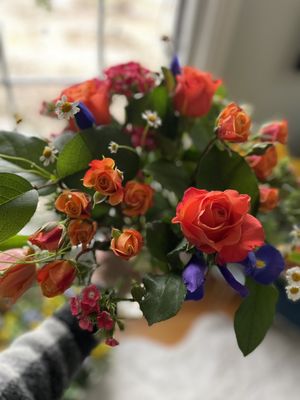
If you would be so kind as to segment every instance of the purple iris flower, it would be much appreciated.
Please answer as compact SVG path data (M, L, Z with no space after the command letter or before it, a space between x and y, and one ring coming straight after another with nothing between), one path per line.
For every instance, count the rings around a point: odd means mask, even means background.
M218 264L218 267L221 273L228 284L243 297L246 297L249 293L249 291L247 287L236 280L236 279L226 265L219 266Z
M170 68L174 76L181 74L181 69L178 57L177 55L174 55L171 61Z
M253 279L259 283L264 284L268 284L273 283L284 269L285 263L283 258L280 252L274 247L270 245L266 244L254 252L249 252L247 258L240 263L245 267L245 271L246 275L253 277Z
M75 118L78 128L82 130L92 128L95 124L95 119L93 115L89 109L81 102L78 104L78 108L81 110L75 114Z
M196 253L198 254L193 255L191 259L183 271L182 278L187 290L186 300L199 300L203 298L204 294L204 289L205 275L207 270L207 266L205 264L203 257L201 253Z

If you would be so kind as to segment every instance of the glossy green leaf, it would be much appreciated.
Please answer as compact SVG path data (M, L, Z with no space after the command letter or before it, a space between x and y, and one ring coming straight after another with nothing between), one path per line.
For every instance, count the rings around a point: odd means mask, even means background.
M227 150L221 150L214 146L207 154L203 156L198 164L196 175L196 184L198 188L209 190L219 190L234 189L243 194L248 194L251 198L252 211L256 210L259 197L258 183L255 175L245 160L239 154L232 151L230 154Z
M147 224L146 229L146 235L147 247L151 255L161 261L167 261L167 255L170 251L174 249L178 243L178 239L171 228L171 224L166 222L159 221L155 221Z
M38 193L27 180L17 175L8 173L0 173L0 243L8 239L20 231L29 221L33 215L36 209L38 201Z
M173 162L165 160L157 160L145 166L145 171L151 175L158 182L165 188L169 190L174 192L178 198L181 198L185 190L189 187L190 181L189 175L188 175L183 166L177 166Z
M272 323L274 317L275 309L278 298L278 290L272 285L262 285L249 278L248 277L247 283L250 293L242 302L235 315L234 323L234 327L238 344L240 349L245 356L249 354L261 343Z
M157 322L165 320L170 318L177 314L185 298L186 293L186 289L181 277L173 274L159 276L153 275L146 275L143 281L146 291L139 303L142 311L149 325L151 325Z
M111 154L108 148L110 142L113 141L119 144L131 146L130 138L117 127L111 126L101 127L101 128L85 130L75 135L63 148L59 155L57 162L57 169L59 177L64 178L80 172L82 172L87 169L90 161L94 159L100 159L104 156L113 158L115 160L117 168L123 171L125 180L133 178L136 174L139 167L139 158L136 153L125 149L120 149L117 154Z
M27 245L27 241L29 237L30 236L22 235L16 235L0 243L0 251L3 251L14 248L20 248L26 245Z

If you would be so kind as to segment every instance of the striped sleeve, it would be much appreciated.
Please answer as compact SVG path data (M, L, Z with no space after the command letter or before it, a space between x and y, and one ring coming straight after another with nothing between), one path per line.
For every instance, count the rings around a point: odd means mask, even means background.
M25 334L13 342L11 346L0 354L0 400L55 400L60 398L63 392L68 386L72 378L79 368L83 360L89 353L96 344L96 340L92 334L82 330L78 327L77 320L72 316L67 308L64 308L58 312L56 316L49 318L33 331Z

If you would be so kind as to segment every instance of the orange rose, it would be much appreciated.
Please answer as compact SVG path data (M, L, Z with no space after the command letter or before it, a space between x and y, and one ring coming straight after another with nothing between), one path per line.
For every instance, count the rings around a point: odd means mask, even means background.
M277 162L277 155L276 150L274 146L270 146L263 155L252 155L247 157L247 161L252 169L253 169L258 179L262 180L266 180L272 173L274 167L276 166Z
M80 244L82 244L83 248L86 248L93 238L96 232L97 228L97 224L95 221L76 219L74 219L69 223L68 228L68 235L70 239L72 245L76 246Z
M4 252L0 253L0 298L3 299L8 300L12 303L15 303L18 298L33 285L36 277L36 265L32 263L33 264L22 264L22 260L26 256L26 252L22 249L11 249Z
M263 212L267 212L272 210L276 207L277 207L279 200L279 190L276 188L271 188L263 186L259 186L260 194L260 205L259 210Z
M288 135L288 123L285 119L281 121L273 122L264 126L261 131L261 141L263 141L278 142L282 144L286 144Z
M123 178L121 172L115 168L115 163L113 159L109 158L104 158L101 160L94 160L88 165L91 167L86 173L83 179L83 183L85 187L92 188L96 191L101 195L108 198L108 202L113 206L119 204L123 199L124 191L123 193L122 180Z
M221 80L214 80L210 74L189 66L187 66L182 69L182 73L176 76L177 82L173 102L174 100L174 107L181 115L189 117L199 117L208 113L211 107L213 95L214 95L216 90L221 83Z
M76 270L74 264L67 260L62 259L53 261L47 264L38 271L37 276L37 280L41 287L44 296L49 297L53 297L63 293L70 287L74 280L76 276Z
M113 233L113 237L111 241L111 250L118 256L126 260L128 260L132 257L136 256L140 251L142 247L143 243L143 239L141 234L137 231L132 229L124 229L122 233L118 231L114 230Z
M250 205L250 196L243 194L239 194L236 190L212 191L200 190L192 187L186 191L182 200L177 206L176 215L171 222L176 223L180 223L182 231L187 240L205 253L211 254L217 252L218 256L219 262L237 262L242 260L257 246L264 244L264 232L261 223L254 217L248 213Z
M109 86L108 82L99 80L100 79L95 78L72 86L63 90L59 98L65 95L70 102L78 101L83 103L92 113L96 121L96 125L105 125L111 123L111 117L109 111Z
M149 185L133 181L130 181L126 183L124 190L123 209L123 213L128 216L144 215L152 205L153 201L153 189Z
M220 114L217 121L217 132L219 139L231 142L237 142L235 143L243 142L247 141L249 134L250 127L251 123L251 119L239 106L234 103L230 103Z
M89 196L86 193L69 191L65 191L59 195L55 202L55 206L57 210L62 212L71 218L89 218L90 216L91 204Z

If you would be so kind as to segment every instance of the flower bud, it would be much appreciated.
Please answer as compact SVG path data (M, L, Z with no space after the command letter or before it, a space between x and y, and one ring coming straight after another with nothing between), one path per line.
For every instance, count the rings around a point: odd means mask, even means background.
M42 250L55 251L60 247L61 239L63 234L63 230L64 230L62 225L58 225L55 223L49 223L44 226L32 235L28 239L32 244L37 246Z
M217 134L220 139L225 141L238 143L247 141L249 134L251 122L250 118L239 106L234 103L230 103L220 114L217 121Z
M75 220L71 220L69 224L67 229L71 244L74 246L77 246L81 244L85 249L92 240L96 232L97 228L97 223L94 221L78 219L73 219Z
M111 248L114 253L118 256L126 260L128 260L133 257L137 255L140 251L142 247L143 243L143 239L141 234L137 231L132 229L124 229L122 233L116 230L113 230L113 237L111 241Z
M49 263L44 266L38 271L37 276L38 283L39 283L44 296L49 297L53 297L62 294L70 287L74 280L76 276L76 270L74 264L68 260L59 259L61 260L56 260Z

